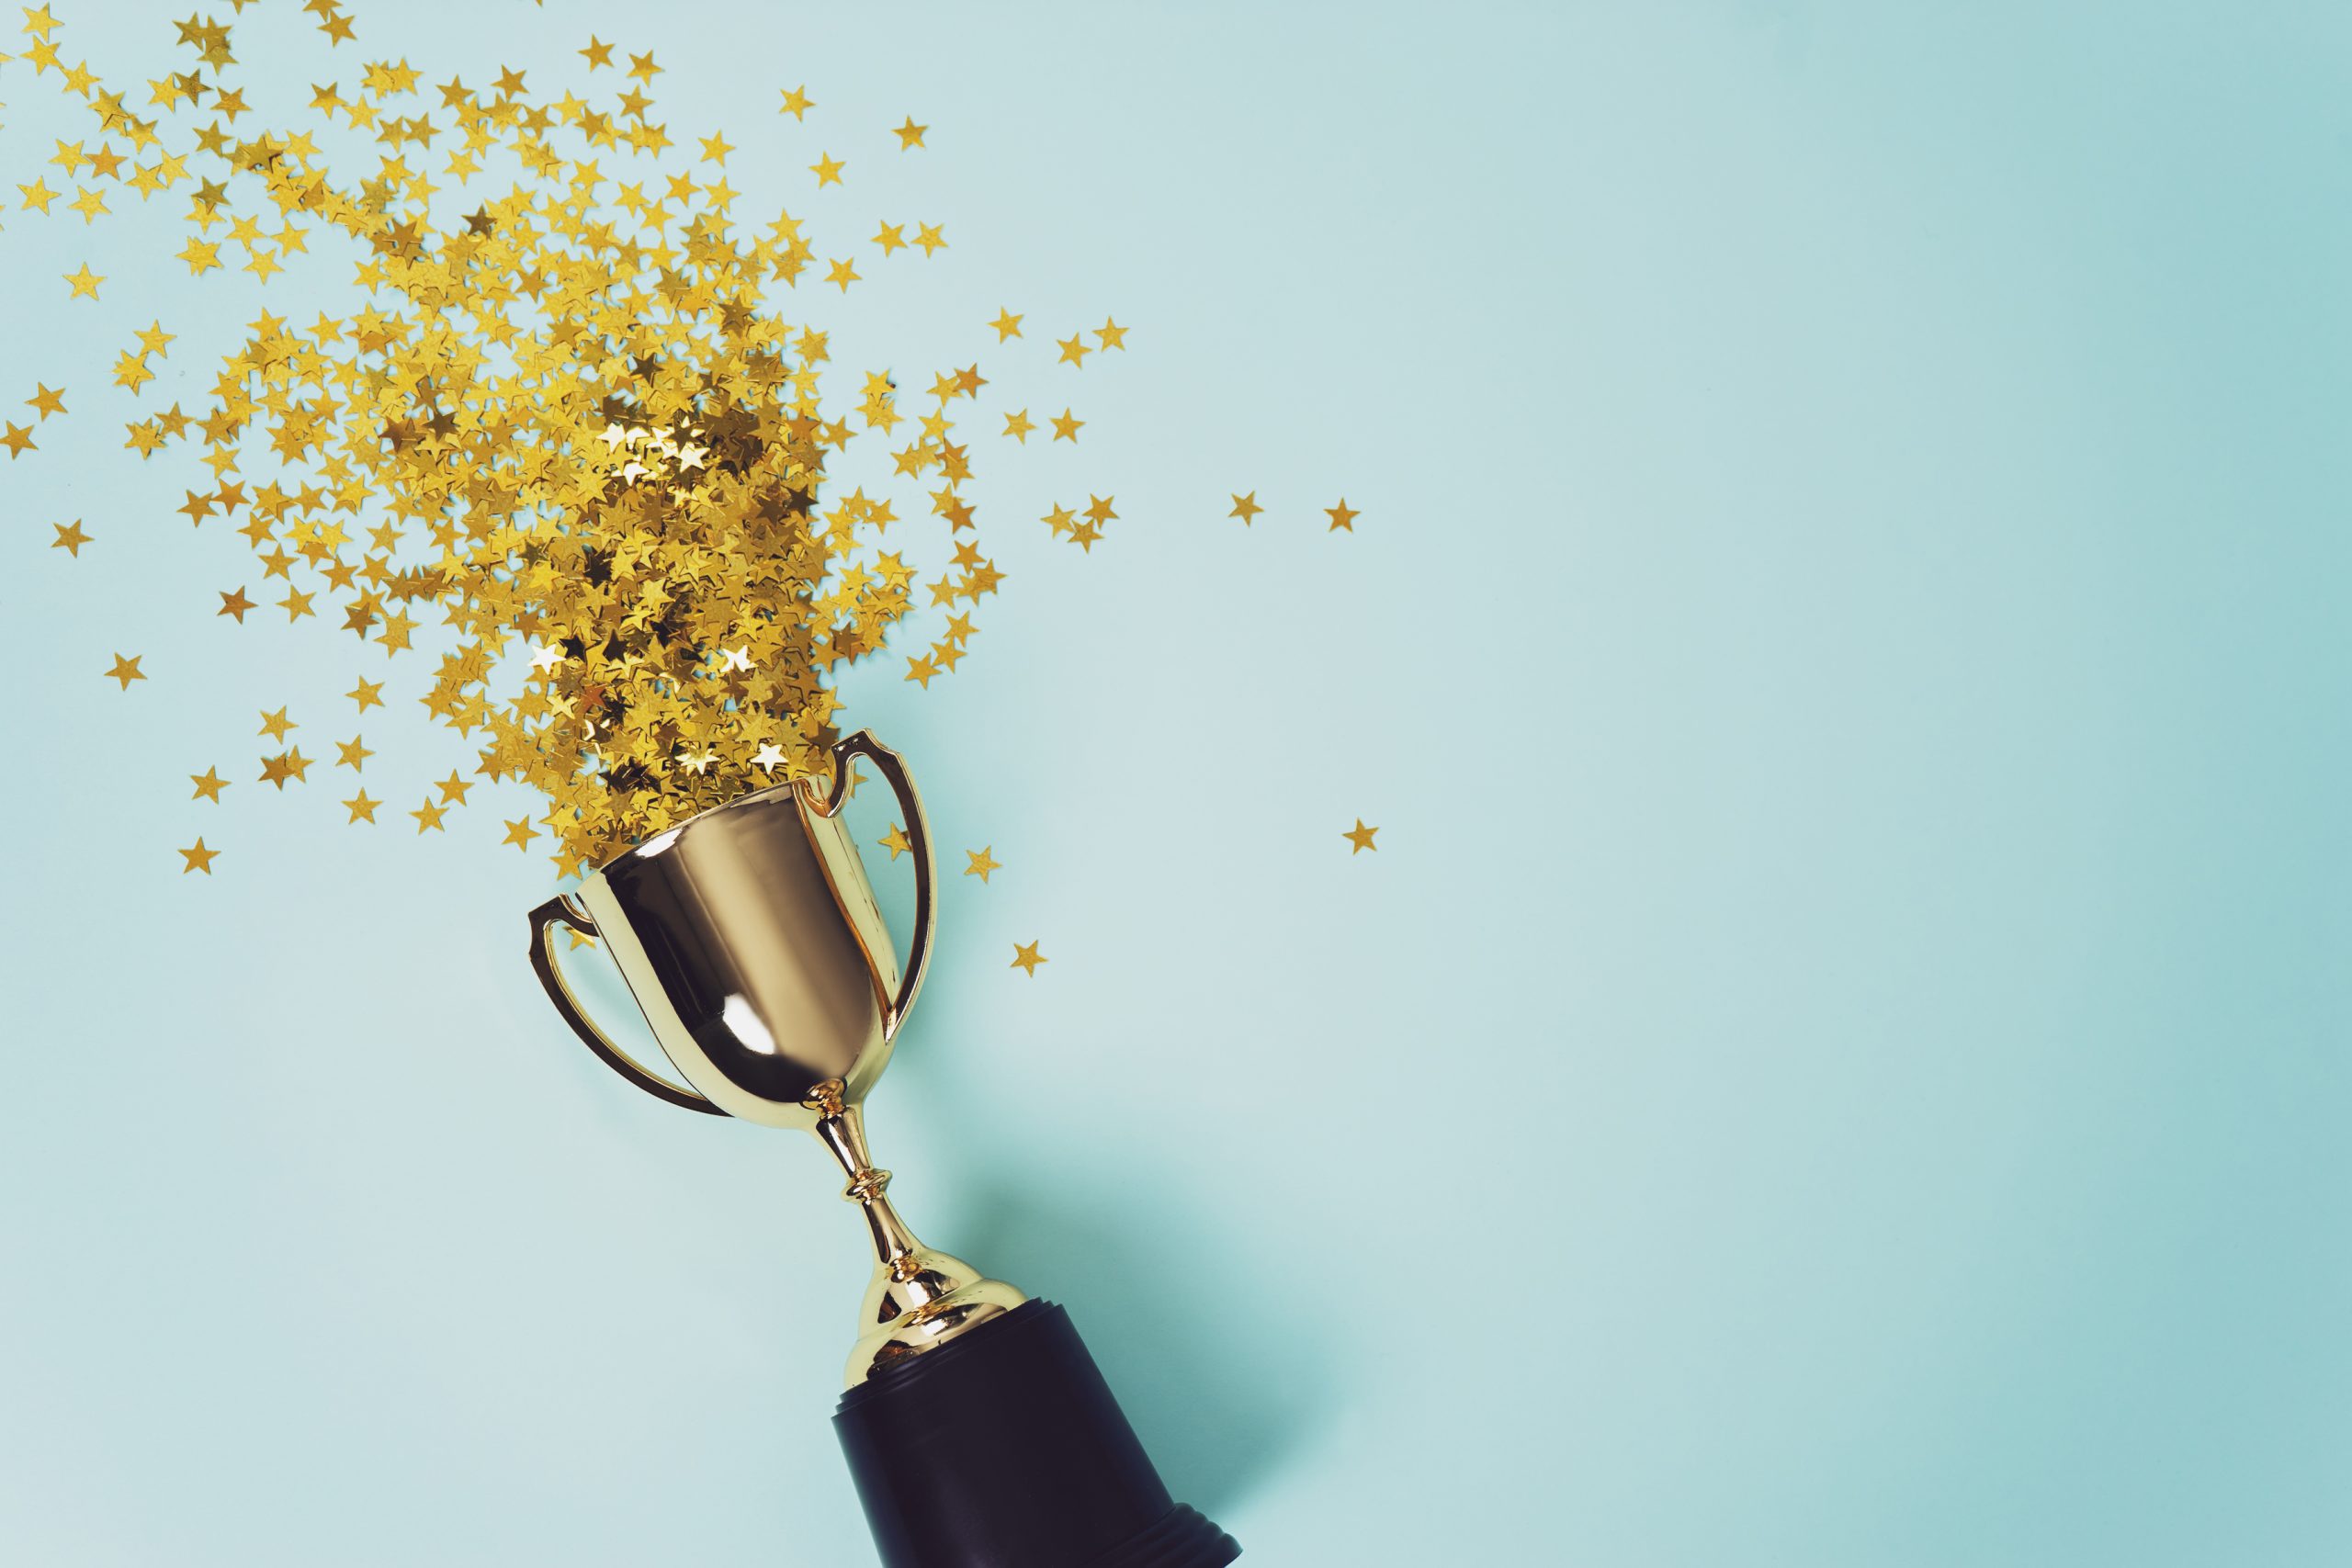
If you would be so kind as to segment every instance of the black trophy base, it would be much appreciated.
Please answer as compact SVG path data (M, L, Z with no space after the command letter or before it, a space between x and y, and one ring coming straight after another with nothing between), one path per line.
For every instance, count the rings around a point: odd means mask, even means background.
M1238 1544L1202 1515L1172 1501L1063 1308L1035 1300L946 1345L878 1371L842 1398L834 1423L885 1568L1221 1568L1241 1555Z

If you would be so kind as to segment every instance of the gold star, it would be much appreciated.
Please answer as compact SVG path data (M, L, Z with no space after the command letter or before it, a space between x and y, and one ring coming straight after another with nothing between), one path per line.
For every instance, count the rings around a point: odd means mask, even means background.
M1039 952L1040 942L1033 942L1026 944L1016 943L1016 955L1009 966L1021 968L1033 978L1037 965L1051 961Z
M1074 334L1072 338L1066 340L1057 340L1060 355L1057 363L1069 363L1081 368L1084 355L1094 351L1083 344L1082 335Z
M1343 497L1336 507L1325 509L1330 520L1329 531L1335 531L1344 528L1352 533L1352 521L1360 514L1357 511L1350 509Z
M78 557L78 551L81 545L89 541L93 537L81 528L79 519L75 519L73 523L65 525L51 525L58 536L52 541L51 548L65 547L71 555Z
M630 55L631 65L628 74L650 86L653 76L661 72L662 68L655 63L653 54L650 51L643 56Z
M147 679L139 668L142 656L134 656L127 659L118 653L114 657L113 667L104 673L107 677L118 680L121 690L126 691L132 681Z
M375 808L382 802L370 798L363 788L355 797L342 802L349 812L347 825L363 821L373 823Z
M296 747L275 757L262 759L262 772L257 782L269 782L281 792L288 779L303 782L310 761Z
M243 590L240 588L233 591L217 591L222 603L216 615L232 616L241 624L245 612L254 607L255 603L245 596Z
M435 785L441 792L442 803L464 804L469 791L473 786L460 778L454 768L448 779L440 782Z
M853 260L846 258L832 261L826 281L838 285L845 295L849 283L859 280L859 275L854 272Z
M1096 331L1103 350L1117 349L1124 351L1124 338L1128 329L1121 327L1113 320L1107 317L1104 325Z
M918 224L918 239L913 243L923 249L927 257L934 254L938 249L945 248L947 243L942 235L943 224Z
M1004 434L1012 437L1025 445L1025 436L1036 427L1028 417L1025 409L1017 412L1006 414Z
M364 737L356 735L349 743L336 743L340 753L337 766L349 766L356 772L363 771L364 759L376 753L362 745Z
M228 781L223 780L218 775L216 768L209 768L204 775L189 775L196 790L191 799L202 798L218 804L220 800L220 791L227 785Z
M804 119L806 110L816 106L806 95L805 86L782 91L783 103L778 112L790 114L797 120Z
M0 445L7 446L12 461L26 451L38 449L32 438L32 428L0 420L0 426L5 426L5 434L0 434Z
M909 116L901 126L893 132L899 138L902 151L923 146L923 137L928 129L928 125L917 125Z
M810 171L817 175L820 188L829 184L841 185L841 172L845 166L845 161L831 160L829 153L820 152L820 159L818 164L809 165Z
M164 331L158 319L148 330L135 333L142 346L142 353L166 356L168 344L175 340L176 335Z
M52 414L63 415L67 411L62 402L63 388L51 389L37 381L37 390L34 396L25 400L27 405L36 410L40 420L44 421Z
M1373 839L1379 830L1377 827L1367 827L1359 816L1352 830L1344 832L1342 836L1351 842L1351 856L1366 850L1377 850Z
M611 64L612 45L602 42L592 33L589 47L576 52L587 61L589 70L593 71Z
M217 857L220 852L207 848L200 835L192 848L176 850L185 859L183 874L199 871L211 875L210 862Z
M1056 440L1067 440L1076 444L1079 429L1086 423L1076 418L1067 406L1062 415L1052 419Z
M988 324L998 333L1001 344L1012 338L1021 336L1021 322L1024 319L1023 315L1012 313L1001 306L998 318Z
M537 835L527 816L521 819L504 822L506 831L501 843L514 844L527 851L528 844Z
M1251 524L1255 516L1264 511L1254 500L1254 490L1246 495L1234 494L1230 497L1234 503L1232 510L1228 513L1228 517L1237 517L1243 521L1246 526Z
M968 863L964 874L979 876L984 883L988 882L993 870L1001 869L1001 863L996 862L991 855L992 844L978 852L967 852Z
M356 703L358 710L363 714L369 706L383 706L379 694L384 682L369 682L361 678L355 690L345 694Z
M98 299L98 288L105 280L104 276L93 274L85 262L75 274L63 275L72 290L68 298L87 297L95 300Z
M419 822L418 833L421 837L427 829L447 831L441 825L446 807L435 804L428 795L419 809L408 813Z
M911 849L911 844L900 825L893 824L888 832L876 842L888 851L890 859L894 861L903 852Z
M299 725L287 717L289 704L272 713L266 710L261 711L262 726L256 733L276 740L283 740L287 733Z
M886 255L899 248L907 248L901 232L903 225L882 223L872 242L881 248Z

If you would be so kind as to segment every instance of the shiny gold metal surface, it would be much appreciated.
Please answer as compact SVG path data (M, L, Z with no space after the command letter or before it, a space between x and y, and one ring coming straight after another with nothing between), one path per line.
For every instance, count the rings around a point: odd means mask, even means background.
M806 780L764 790L703 813L616 858L585 879L576 900L556 897L532 913L531 961L556 1008L596 1055L647 1092L689 1109L815 1133L842 1167L869 1225L876 1262L847 1378L853 1387L876 1367L936 1346L1020 1304L1023 1295L949 1256L922 1247L887 1199L889 1173L872 1166L861 1111L921 987L933 926L933 865L921 801L899 757L861 730L835 746L833 778L822 791ZM917 879L916 916L904 971L841 811L856 760L869 759L900 801ZM571 926L603 941L683 1085L659 1074L612 1041L583 1011L554 961L557 927Z

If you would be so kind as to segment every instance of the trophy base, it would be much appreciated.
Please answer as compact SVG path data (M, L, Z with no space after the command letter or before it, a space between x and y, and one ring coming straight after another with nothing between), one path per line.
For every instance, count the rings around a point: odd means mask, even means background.
M885 1568L1221 1568L1240 1556L1240 1547L1215 1524L1170 1497L1062 1307L1032 1300L936 1349L883 1367L843 1396L833 1420Z

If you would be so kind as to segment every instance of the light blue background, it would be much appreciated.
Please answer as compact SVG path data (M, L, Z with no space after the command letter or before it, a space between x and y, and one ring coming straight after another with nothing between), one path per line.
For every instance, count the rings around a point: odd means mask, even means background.
M1007 581L959 673L922 693L879 665L847 681L852 711L910 756L949 854L938 968L873 1114L877 1150L926 1236L1071 1307L1170 1482L1272 1564L2337 1564L2352 1557L2346 628L2352 35L2341 6L1829 6L679 8L501 3L368 10L334 55L288 5L239 21L246 73L288 95L404 54L434 82L526 66L536 87L574 85L588 32L657 54L673 136L729 129L735 184L782 190L881 284L817 304L844 369L982 364L980 520ZM864 1272L860 1230L817 1148L636 1097L568 1039L525 967L522 915L550 886L481 809L419 840L400 813L467 751L411 705L424 672L323 628L217 620L212 592L259 578L239 539L173 516L189 466L122 454L110 359L154 315L184 336L140 406L199 396L237 321L333 303L230 273L185 280L175 200L116 225L6 216L5 401L64 381L73 412L0 477L0 657L7 674L6 1089L0 1093L0 1541L12 1562L75 1564L861 1563L871 1554L826 1422ZM278 798L252 782L252 711L289 702L312 756L354 728L343 691L390 668L395 713L365 721L384 826L346 829L333 767ZM163 72L169 7L63 3L62 42L126 85ZM85 130L18 64L0 74L9 182ZM1084 491L1116 492L1122 520L1087 558L1030 520ZM950 251L873 265L872 222L943 220ZM995 440L996 410L1087 417L1080 448ZM1056 369L1047 341L1115 313L1130 350ZM217 763L234 783L222 807L187 803L182 776ZM86 257L110 280L95 309L53 281ZM1001 304L1030 314L1018 354L980 327ZM119 697L98 671L135 651L153 679ZM200 832L224 853L208 881L171 852ZM98 537L77 562L45 544L72 515ZM809 194L819 150L849 159L845 190ZM984 842L1006 866L989 886L951 874ZM803 80L820 107L797 128L773 105ZM901 159L887 129L911 112L931 145ZM1245 533L1226 495L1254 488L1270 513ZM1341 493L1363 513L1352 538L1320 520ZM1033 981L1005 964L1033 938L1051 960Z

